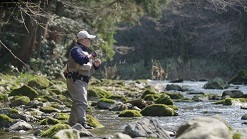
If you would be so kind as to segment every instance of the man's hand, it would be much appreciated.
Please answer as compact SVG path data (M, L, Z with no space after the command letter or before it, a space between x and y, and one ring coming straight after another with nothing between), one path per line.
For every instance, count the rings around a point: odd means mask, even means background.
M97 50L93 52L92 51L91 55L93 58L97 57L99 54L99 50Z
M94 65L97 67L99 67L101 63L101 60L98 58L97 57L94 61Z

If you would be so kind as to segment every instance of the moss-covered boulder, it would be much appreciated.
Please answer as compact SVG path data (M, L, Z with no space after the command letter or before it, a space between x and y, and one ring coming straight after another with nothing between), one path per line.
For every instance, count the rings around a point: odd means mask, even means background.
M40 110L41 111L45 113L50 113L57 112L61 112L59 110L53 107L49 106L43 106L45 107L41 107Z
M55 119L62 120L68 120L69 119L69 115L66 113L57 113L53 116Z
M50 84L50 82L46 77L42 76L37 76L37 77L28 82L28 86L35 88L42 89L48 88Z
M59 120L49 117L48 118L41 120L39 124L42 125L55 125L61 123Z
M29 103L30 103L30 98L26 96L14 96L13 99L12 98L10 104L13 108L14 107L22 105L25 105Z
M146 97L144 96L151 94L158 95L158 93L151 89L146 89L142 94L141 99L142 97L142 99Z
M118 116L119 117L142 117L142 113L141 115L140 111L134 110L125 110L121 112Z
M13 119L12 119L6 115L4 114L0 114L0 128L6 128L10 127L13 123Z
M91 115L87 115L86 118L86 123L91 126L95 128L99 128L104 127L99 121L99 120Z
M225 81L220 78L216 78L214 79L209 81L202 87L205 89L227 89L229 86Z
M140 113L144 116L174 116L175 114L174 108L173 110L171 107L170 107L164 104L152 104L154 105L150 105L143 109Z
M247 84L247 70L241 70L237 72L237 73L228 83L237 85L246 84Z
M106 98L111 99L118 101L124 102L128 100L127 99L124 95L111 95Z
M26 96L30 98L32 100L35 98L37 98L38 94L32 87L25 85L23 85L23 86L17 89L12 90L9 95L10 96Z
M160 97L160 95L158 94L147 94L143 99L143 100L148 101L154 101Z
M71 128L69 125L65 124L57 124L55 125L54 125L48 129L44 131L42 131L39 135L39 136L49 138L53 137L57 132L63 129L67 129Z
M166 89L168 92L170 90L183 91L182 87L176 84L167 84Z
M98 100L97 103L97 107L101 109L109 109L112 105L116 103L116 101L112 99L102 98Z
M88 96L89 100L96 100L100 98L106 98L110 96L111 94L111 93L103 89L102 89L95 87L91 87L93 88L89 88L88 91Z
M183 99L184 97L181 93L173 92L163 92L166 94L169 96L170 96L171 99Z
M160 104L173 105L173 100L170 98L171 97L166 94L162 94L159 98L155 100L156 105L157 104Z

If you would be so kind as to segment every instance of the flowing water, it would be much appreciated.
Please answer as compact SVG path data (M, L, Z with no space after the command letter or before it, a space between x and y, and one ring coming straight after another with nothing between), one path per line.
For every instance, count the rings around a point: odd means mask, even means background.
M225 106L221 104L217 105L211 104L213 102L207 101L209 102L187 102L175 102L175 104L178 108L178 116L158 117L146 117L149 118L153 118L159 120L160 124L167 130L171 131L175 131L184 123L192 118L200 116L208 116L219 115L229 123L234 129L239 128L246 128L247 124L244 124L245 121L240 119L247 111L243 109L240 109L240 105ZM117 117L117 113L115 112L103 111L99 111L97 115L95 115L105 127L104 128L94 129L90 132L97 135L106 135L113 134L117 132L123 132L126 124L132 121L136 120L136 118L125 118ZM149 81L149 84L154 87L159 89L161 91L165 90L166 84L176 84L182 86L186 86L189 90L193 90L198 92L202 92L205 94L211 93L215 94L220 95L222 94L224 90L212 89L203 89L203 87L207 82L203 81L199 82L189 81L185 81L181 83L169 83L169 81ZM227 90L235 89L236 87L240 90L245 94L247 94L247 86L241 85L230 85L233 86ZM186 98L191 98L195 95L189 95L185 92L181 92Z
M240 109L240 105L224 106L222 104L218 105L214 105L209 102L183 102L175 102L175 104L178 108L178 116L158 117L145 117L147 118L151 118L159 120L160 124L167 130L172 131L176 131L178 128L180 126L191 118L201 116L212 116L216 114L220 115L224 119L234 128L246 128L247 124L242 124L246 121L240 119L247 111L243 109ZM94 116L106 127L93 129L89 131L94 135L99 137L103 137L112 135L117 132L121 132L124 131L125 125L132 121L134 121L138 119L142 119L144 117L138 118L132 118L118 117L118 112L111 111L105 110L96 110ZM190 90L199 91L205 93L205 94L210 93L221 95L224 90L203 89L203 86L208 82L201 82L185 81L181 83L172 83L177 84L181 86L186 86ZM149 81L149 84L162 92L164 90L167 84L172 84L168 81ZM0 131L0 135L7 137L15 135L18 136L28 136L30 137L33 132L19 133L8 133ZM231 85L234 87L232 89L236 87L244 93L247 94L247 86L241 85L237 86ZM185 97L192 98L194 95L189 95L185 92L181 92Z

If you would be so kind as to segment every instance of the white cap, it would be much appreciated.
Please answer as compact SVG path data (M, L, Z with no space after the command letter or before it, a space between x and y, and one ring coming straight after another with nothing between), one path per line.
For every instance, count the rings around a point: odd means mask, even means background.
M95 35L90 35L87 31L83 30L81 31L77 34L77 39L79 40L80 39L87 38L92 39L96 37Z

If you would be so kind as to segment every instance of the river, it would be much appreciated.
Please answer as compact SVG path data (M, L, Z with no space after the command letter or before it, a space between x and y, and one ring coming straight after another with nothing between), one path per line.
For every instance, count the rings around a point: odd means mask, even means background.
M192 102L186 101L182 102L178 102L174 102L178 109L178 116L156 117L145 117L150 118L158 119L163 127L167 130L171 131L175 131L184 123L190 119L194 117L201 116L212 116L216 114L220 115L224 119L235 129L238 128L246 128L247 124L244 124L245 121L240 119L246 112L246 110L240 109L240 105L225 106L221 104L216 106L209 101L201 102ZM120 132L124 131L125 125L132 121L143 118L144 117L138 118L134 118L118 117L118 112L105 110L97 110L92 114L106 127L93 129L89 131L95 136L100 137L106 137L115 134L116 132ZM222 94L224 90L203 89L203 86L208 82L188 81L184 81L181 83L172 83L182 86L186 86L190 90L198 91L202 92L206 94L208 93L212 93L220 95ZM172 84L168 81L153 81L149 80L148 83L153 87L161 91L164 90L167 84ZM14 135L32 138L36 138L32 135L34 131L30 131L23 133L7 133L0 130L0 134L4 137L9 137ZM241 85L230 85L233 87L231 89L238 87L239 90L246 94L247 92L247 86ZM192 98L194 95L189 95L185 92L181 92L185 97ZM126 81L127 83L131 81Z

